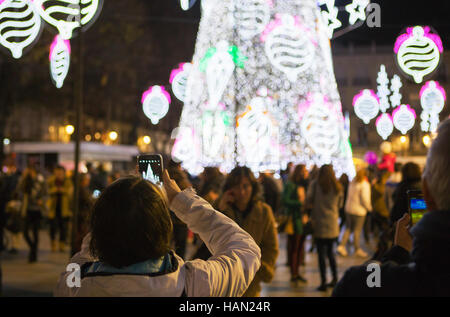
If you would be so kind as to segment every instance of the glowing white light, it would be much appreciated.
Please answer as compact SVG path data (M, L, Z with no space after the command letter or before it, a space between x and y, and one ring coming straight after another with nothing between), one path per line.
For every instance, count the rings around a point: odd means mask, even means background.
M380 104L377 95L373 91L368 89L364 89L358 94L354 97L353 102L355 113L365 124L368 124L372 119L376 117L379 112Z
M295 82L299 74L312 66L312 59L314 55L314 47L313 43L308 36L308 31L301 26L299 19L288 14L277 15L275 20L268 25L261 38L265 45L266 54L273 66L283 72L291 82Z
M422 131L427 132L436 132L439 122L439 114L443 109L445 104L446 96L445 90L440 86L438 82L434 81L429 81L420 89L420 95L421 105L423 109L421 116L421 125Z
M209 98L209 103L211 107L215 107L219 103L224 92L232 75L235 68L235 65L231 55L228 53L229 43L225 41L218 42L217 49L213 56L209 60L206 69L206 76L208 88Z
M387 111L390 107L388 95L391 93L388 86L389 82L388 76L386 70L385 65L381 65L380 70L377 77L377 84L378 82L377 91L377 95L379 98L380 109L383 113Z
M194 170L199 168L194 164L198 159L198 147L195 141L195 134L193 129L186 127L176 128L173 132L173 137L176 138L174 145L172 149L172 157L175 161L184 163Z
M207 110L203 112L202 121L202 146L203 154L207 159L212 160L218 155L223 145L226 133L226 125L224 121L225 112L220 110Z
M175 69L171 72L170 79L171 80L169 80L172 85L172 90L174 94L180 101L184 102L185 98L186 89L186 85L188 77L192 68L192 64L190 63L184 63L179 65L179 68Z
M325 161L329 160L332 155L338 150L340 138L339 123L335 113L332 112L333 107L326 98L319 94L315 94L314 96L308 98L307 102L299 106L300 109L307 108L301 118L300 129L307 142L317 155L323 156Z
M5 145L9 145L10 143L10 139L6 138L4 139L3 140L3 144Z
M151 164L148 164L147 166L147 170L142 172L142 175L143 179L147 180L153 183L154 184L159 184L161 181L158 175L155 174L152 169Z
M393 118L393 123L396 129L398 129L402 134L406 134L408 131L414 127L416 116L415 111L408 105L401 105L395 109L392 116Z
M393 123L392 118L389 114L385 113L383 113L377 118L376 123L376 125L377 133L385 140L392 134L394 127Z
M50 71L52 79L55 84L56 88L61 88L68 73L70 65L70 57L71 49L69 40L63 40L58 34L54 39L54 40L50 48L50 53L49 57L50 61Z
M401 35L397 38L394 49L399 67L406 74L412 76L412 77L416 83L421 83L424 77L433 72L439 64L440 59L440 55L443 51L442 41L439 35L430 33L430 27L425 27L417 26L413 27L407 28L407 33Z
M236 5L235 17L238 28L238 32L242 39L250 39L256 35L260 34L263 31L270 20L270 0L237 0Z
M171 100L170 96L167 91L163 87L159 86L152 86L143 94L142 99L143 110L146 116L150 119L153 124L158 124L159 120L167 114Z
M322 3L326 3L327 9L328 10L322 10L321 12L322 18L324 23L327 28L327 34L330 39L333 37L334 30L342 26L342 25L341 21L337 18L337 16L339 12L338 8L334 6L335 1L333 0L325 0L327 1L322 1Z
M360 20L364 21L366 19L366 15L365 10L368 5L371 2L368 0L352 0L354 1L350 4L345 6L346 11L349 12L350 16L349 19L349 23L352 25L356 23L356 21Z
M394 75L391 81L391 86L392 96L391 94L390 100L392 108L396 108L397 106L401 104L401 100L402 96L399 91L402 86L402 83L400 78L398 75Z
M42 18L49 24L56 28L63 39L67 40L72 38L74 30L90 23L98 16L99 11L101 8L101 0L33 0L36 8Z
M195 4L196 0L180 0L180 5L183 10L186 11L188 10Z
M4 0L0 2L0 44L9 50L14 58L19 59L23 54L23 50L37 41L41 30L42 23L39 15L31 0Z

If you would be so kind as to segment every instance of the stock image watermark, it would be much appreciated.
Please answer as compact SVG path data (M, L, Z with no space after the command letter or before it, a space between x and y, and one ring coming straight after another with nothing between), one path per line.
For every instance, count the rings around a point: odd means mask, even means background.
M372 288L380 288L381 286L381 271L380 264L376 262L371 263L366 266L366 271L371 273L367 276L366 281L367 287Z
M73 263L69 263L66 268L66 272L70 273L66 278L66 283L67 287L72 288L76 287L79 288L81 287L81 268L79 264Z

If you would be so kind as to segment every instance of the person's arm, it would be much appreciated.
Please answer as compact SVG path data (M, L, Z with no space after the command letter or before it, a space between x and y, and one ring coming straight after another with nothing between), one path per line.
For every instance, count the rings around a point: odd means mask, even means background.
M201 297L206 296L241 296L247 289L261 265L261 250L250 235L243 230L233 221L221 213L213 209L211 205L195 194L193 190L187 189L175 196L170 207L180 219L188 225L189 229L200 236L212 254L211 258L207 261L199 260L190 261L185 264L186 270L186 276L185 289L187 296Z

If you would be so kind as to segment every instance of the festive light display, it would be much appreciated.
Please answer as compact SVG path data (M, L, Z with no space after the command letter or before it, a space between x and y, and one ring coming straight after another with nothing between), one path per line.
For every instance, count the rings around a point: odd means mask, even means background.
M388 113L383 113L377 118L376 123L376 129L378 134L385 140L392 134L394 127L393 123L392 118Z
M200 63L200 69L206 73L209 96L209 103L213 108L218 104L235 69L235 63L239 68L244 68L244 61L246 58L240 54L239 49L235 46L230 46L227 41L220 41L217 46L209 49Z
M96 18L99 14L102 6L102 0L33 0L36 8L42 18L49 24L55 27L58 31L62 38L67 40L72 38L74 30L81 27L87 28L90 24L94 22Z
M416 83L421 83L424 77L430 74L438 67L443 49L441 38L436 34L430 33L430 27L415 26L407 28L407 32L399 36L395 42L394 51L397 55L396 57L399 68L406 74L412 77Z
M327 24L324 24L316 0L288 1L219 1L203 0L202 13L191 70L187 81L184 105L172 155L182 160L182 166L193 174L200 173L205 166L218 166L223 172L228 172L237 165L248 165L255 173L269 169L276 170L285 169L288 162L307 164L308 168L314 165L333 164L337 174L347 173L352 178L355 174L352 156L333 68L330 45L327 34ZM258 22L251 28L243 22L243 12ZM266 16L264 12L269 7L272 19L263 26ZM229 48L237 44L235 51L238 58L233 58ZM243 3L254 3L243 11Z
M298 17L294 17L288 14L281 15L277 14L276 19L269 24L260 39L265 43L265 48L266 54L273 66L284 73L290 81L295 82L299 74L311 66L314 55L314 47L313 42L307 37L308 30L301 25Z
M358 20L362 20L363 22L366 18L365 8L369 5L370 1L368 0L353 0L353 2L345 7L346 11L349 12L350 16L349 18L349 22L351 25L355 24Z
M446 94L444 89L440 86L438 82L434 81L429 81L420 89L420 99L423 110L421 114L421 125L422 131L427 132L436 132L439 122L439 114L443 109L445 104L446 98Z
M23 54L23 50L33 44L38 40L42 27L41 19L36 9L31 0L0 0L0 45L1 45L9 50L14 58L19 59Z
M242 39L249 39L261 33L264 29L270 20L270 7L272 3L271 0L238 0L236 3L235 17L238 28L238 32Z
M184 63L179 65L179 68L173 70L171 73L169 81L172 85L172 90L174 94L180 101L184 102L185 96L186 84L192 65L191 63Z
M335 0L321 0L323 1L319 1L319 5L326 4L327 10L322 10L321 12L323 21L325 24L327 28L327 34L330 39L333 37L334 30L342 26L342 25L341 21L337 18L339 11L337 7L335 7Z
M54 39L54 40L50 48L50 52L49 56L50 62L50 71L52 79L54 83L57 88L61 88L68 73L70 65L70 60L71 48L69 40L63 40L58 34Z
M400 93L400 88L402 87L402 83L400 78L398 75L394 75L391 81L391 88L392 94L390 98L389 97L391 104L392 108L396 108L397 106L401 104L401 100L402 96Z
M153 124L158 124L159 120L167 114L171 100L169 93L163 87L159 86L152 86L143 94L142 99L143 110L146 116L150 119Z
M379 98L380 102L380 109L382 113L386 112L389 108L390 107L388 95L390 94L389 85L388 87L389 81L389 79L386 70L385 65L381 65L380 70L377 77L377 94Z
M416 116L414 109L413 109L408 105L400 105L400 106L395 109L394 109L392 117L393 117L393 123L395 128L399 130L402 134L406 134L408 131L414 127Z
M179 0L181 8L185 11L189 10L189 9L193 7L196 2L196 0Z
M377 164L378 160L377 154L376 153L372 151L367 151L364 157L365 162L369 164L369 165L373 165Z
M353 105L356 115L367 125L372 119L376 117L379 112L380 108L380 102L377 95L373 91L368 89L364 89L358 94L354 97L353 101Z

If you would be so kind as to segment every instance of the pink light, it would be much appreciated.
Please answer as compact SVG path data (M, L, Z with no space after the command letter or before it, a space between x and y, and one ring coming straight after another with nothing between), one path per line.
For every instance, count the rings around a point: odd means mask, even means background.
M275 16L275 20L271 21L266 27L265 29L261 35L260 40L263 42L265 42L269 34L276 28L282 25L283 24L282 19L283 15L278 13ZM295 26L309 35L311 32L311 30L303 25L300 21L300 19L298 16L294 16L295 23L294 24ZM318 42L313 38L309 36L311 41L316 47L318 46Z
M67 49L69 54L71 54L71 48L70 41L68 40L61 40L60 36L58 35L56 35L50 47L50 51L49 58L51 61L53 53L55 48L59 41L62 41L64 45L65 45Z
M403 106L405 106L408 111L413 114L415 120L417 116L416 115L415 110L410 107L410 105L400 105L400 106L393 110L392 116L394 117L398 111L400 111Z
M141 99L141 103L143 104L148 96L150 94L154 91L152 90L157 86L151 86L148 90L144 92ZM171 103L171 99L170 94L166 91L164 87L160 86L159 86L161 90L161 93L165 96L169 103L169 104Z
M420 93L420 98L422 98L423 93L428 89L430 89L430 86L433 84L431 83L435 83L435 88L438 89L444 98L444 102L446 99L446 93L443 87L439 85L440 84L436 81L427 81L424 86L421 88Z
M438 48L439 52L442 53L443 51L443 46L441 38L436 34L430 33L430 27L428 26L424 26L423 28L424 32L424 36L429 38L430 39L435 43ZM413 36L413 31L414 27L408 27L407 29L407 33L405 33L399 36L396 41L394 47L394 53L398 53L399 50L401 45L409 38Z
M180 73L184 71L184 67L185 63L180 63L179 66L179 68L172 70L172 73L171 71L169 82L172 84L173 81L176 76Z
M359 92L360 93L354 96L352 105L355 106L355 105L360 97L361 98L364 94L364 91L368 91L371 96L376 99L378 103L380 102L378 97L373 90L368 89L364 89Z
M390 114L386 113L381 114L376 120L376 123L374 124L378 125L380 120L384 117L387 117L392 123L393 121L393 120Z

